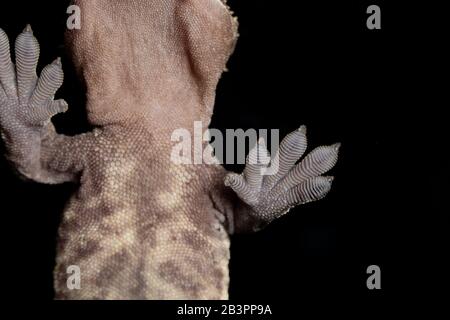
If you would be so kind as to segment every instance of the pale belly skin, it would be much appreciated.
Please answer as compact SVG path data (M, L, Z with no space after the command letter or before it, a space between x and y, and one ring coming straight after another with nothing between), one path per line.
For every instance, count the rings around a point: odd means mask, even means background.
M307 148L306 129L304 125L284 138L275 157L279 159L279 170L272 176L261 175L266 164L252 163L258 152L268 153L262 140L251 150L243 174L228 173L219 165L176 164L170 158L173 146L171 134L182 127L192 133L194 121L201 121L205 129L209 125L213 111L216 86L237 41L237 22L221 0L91 0L87 1L73 0L82 9L82 29L67 31L67 47L71 53L74 67L86 85L88 121L96 130L72 137L57 134L51 120L54 115L67 110L67 102L53 98L63 81L62 61L58 59L43 69L38 79L36 69L39 56L39 44L28 25L15 42L16 64L11 62L9 38L0 28L0 127L7 158L15 169L24 177L37 182L51 184L72 182L80 186L67 205L60 225L54 282L57 299L228 299L230 233L255 231L284 215L294 206L323 198L330 190L334 178L323 175L337 163L339 144L316 148L297 164ZM69 289L67 284L70 266L79 266L81 278L80 289Z
M81 186L66 208L59 234L55 286L58 298L81 299L227 299L228 293L229 237L222 223L223 219L212 201L210 192L222 184L225 172L222 168L202 165L175 165L168 158L170 147L159 144L154 147L142 149L142 145L156 139L142 127L138 135L125 135L121 132L100 134L96 137L98 152L93 151L86 160L87 166L81 178ZM66 269L71 265L79 266L82 274L80 290L68 290Z

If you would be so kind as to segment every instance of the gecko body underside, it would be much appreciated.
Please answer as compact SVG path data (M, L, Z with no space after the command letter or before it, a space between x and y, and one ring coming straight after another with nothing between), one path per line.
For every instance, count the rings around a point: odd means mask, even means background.
M91 132L71 137L57 134L50 118L68 108L65 100L54 100L54 95L63 82L62 63L60 59L45 67L38 78L35 72L39 56L39 45L30 26L15 41L16 65L11 62L9 38L0 28L0 126L8 160L24 176L37 182L54 184L71 181L79 184L79 188L67 205L60 227L54 281L57 299L226 299L228 295L229 232L254 231L286 213L293 206L323 198L331 188L332 178L321 176L334 166L337 160L339 144L316 148L297 164L306 149L306 128L302 127L285 137L278 152L280 170L273 176L263 176L260 171L264 164L248 162L242 174L228 173L219 165L176 165L170 159L172 145L171 134L177 128L191 128L195 120L208 125L212 115L216 86L236 43L238 24L222 0L157 0L153 1L119 0L77 0L73 2L81 8L83 19L82 30L67 31L67 44L72 54L74 66L86 84L88 121L97 128ZM67 286L67 267L77 265L83 274L81 290L69 290ZM261 141L250 153L248 159L254 158L256 150L268 153Z

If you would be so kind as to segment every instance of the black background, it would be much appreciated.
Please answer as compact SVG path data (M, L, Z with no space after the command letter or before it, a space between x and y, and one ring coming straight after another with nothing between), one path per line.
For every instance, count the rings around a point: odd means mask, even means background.
M449 250L443 244L448 241L449 147L447 128L448 54L444 46L448 39L444 31L443 8L429 2L336 1L321 1L299 4L295 1L229 0L229 4L240 20L240 41L217 91L217 101L212 128L278 128L283 136L303 124L307 124L310 147L342 141L340 161L332 173L336 177L333 189L326 199L296 208L260 233L234 236L232 241L230 298L235 300L259 302L291 301L307 296L336 299L372 299L439 294L445 287L444 259ZM2 263L3 291L13 298L53 299L52 274L57 226L66 200L74 189L72 185L46 186L20 181L2 158L0 162L0 192L3 244ZM13 40L30 22L41 45L40 68L62 55L67 80L58 94L69 102L72 111L54 118L58 131L71 134L89 130L83 115L83 93L65 57L63 42L68 1L27 2L21 1L3 1L0 5L0 25ZM369 291L366 286L366 268L372 264L380 265L382 273L382 291ZM378 4L382 11L382 30L368 30L366 9L369 4ZM230 170L242 171L242 166L228 166Z

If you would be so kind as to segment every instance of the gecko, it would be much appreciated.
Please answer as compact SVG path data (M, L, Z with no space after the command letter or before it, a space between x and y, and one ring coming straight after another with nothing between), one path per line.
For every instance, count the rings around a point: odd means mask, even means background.
M321 199L330 191L334 177L324 176L337 162L340 144L317 147L304 157L307 146L306 127L302 126L283 139L277 152L279 164L276 174L266 175L262 173L267 164L249 161L258 152L269 153L263 141L259 141L249 154L242 174L228 172L219 164L175 164L170 158L172 145L171 133L178 128L190 129L195 120L209 126L213 112L216 88L238 39L238 23L225 0L73 0L82 12L82 27L66 31L66 46L71 55L73 65L86 88L86 112L93 131L73 136L58 134L51 120L53 116L66 111L69 105L63 100L55 100L55 94L63 83L64 75L60 58L43 68L38 78L39 43L28 25L15 41L15 64L11 58L9 37L0 28L0 127L7 160L23 178L46 184L75 183L78 187L66 205L58 231L57 252L54 274L55 299L228 299L230 240L231 234L258 231L285 214L294 206ZM67 271L70 266L78 266L81 272L81 287L74 291L67 286Z

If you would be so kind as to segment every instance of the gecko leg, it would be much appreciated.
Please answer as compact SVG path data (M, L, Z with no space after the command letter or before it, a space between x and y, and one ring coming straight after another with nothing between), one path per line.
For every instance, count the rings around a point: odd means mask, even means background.
M69 181L73 178L70 174L55 167L51 169L51 162L62 164L61 159L54 158L56 154L61 155L66 147L70 145L70 138L57 134L50 120L54 115L66 111L69 105L63 100L54 100L54 95L63 83L63 72L61 62L59 58L43 69L39 78L37 77L36 70L40 52L39 44L33 34L31 27L27 26L17 39L15 44L16 60L16 66L11 62L9 40L4 31L0 28L0 125L2 137L6 148L7 157L20 173L26 177L39 182L54 183ZM69 166L68 162L63 162L63 166Z
M263 175L264 171L269 165L262 160L269 155L263 139L248 154L246 166L242 174L229 173L225 178L225 184L233 189L239 197L251 210L245 210L255 219L268 223L288 212L294 206L318 200L326 196L332 185L333 177L321 176L334 167L337 161L340 144L329 146L322 146L315 149L300 162L295 164L303 155L307 148L306 127L303 126L299 129L291 133L284 138L278 151L279 166L277 172L273 175Z

